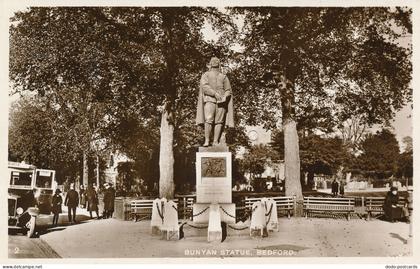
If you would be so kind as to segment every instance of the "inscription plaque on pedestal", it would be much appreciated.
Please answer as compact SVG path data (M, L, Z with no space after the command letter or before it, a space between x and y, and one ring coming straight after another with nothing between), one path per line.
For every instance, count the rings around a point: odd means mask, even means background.
M231 152L198 152L196 156L197 158L196 162L197 188L197 203L231 203L232 199L231 183L232 179L231 172Z

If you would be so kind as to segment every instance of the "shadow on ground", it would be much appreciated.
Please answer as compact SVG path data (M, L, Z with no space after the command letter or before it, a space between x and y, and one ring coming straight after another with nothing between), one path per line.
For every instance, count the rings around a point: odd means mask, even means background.
M398 234L394 233L389 233L392 238L394 238L398 239L405 244L409 243L408 242L408 240L402 237Z

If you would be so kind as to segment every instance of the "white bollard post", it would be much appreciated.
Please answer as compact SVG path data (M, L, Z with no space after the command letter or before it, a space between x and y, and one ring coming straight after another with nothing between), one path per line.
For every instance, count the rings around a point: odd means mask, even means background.
M178 214L177 205L175 202L171 201L164 201L163 206L163 213L164 219L163 217L162 233L162 237L166 239L167 240L179 240L179 233Z
M277 205L275 200L271 198L267 198L269 199L266 199L266 208L265 206L266 211L265 213L266 217L267 229L269 231L278 231L278 220L277 209Z
M209 216L208 237L208 242L214 242L216 241L221 242L222 238L221 216L220 213L219 204L211 204L210 207Z
M251 224L250 227L250 237L259 236L263 237L266 231L266 230L265 209L263 203L262 205L261 201L256 201L252 206Z
M152 212L151 221L151 225L152 235L161 235L161 230L163 223L163 213L162 200L158 198L156 198L153 202Z

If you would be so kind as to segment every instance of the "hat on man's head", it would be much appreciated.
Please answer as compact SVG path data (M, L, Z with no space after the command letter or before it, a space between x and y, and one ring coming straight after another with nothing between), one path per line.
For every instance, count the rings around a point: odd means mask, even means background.
M212 57L210 61L210 67L219 67L220 65L220 60L216 57Z

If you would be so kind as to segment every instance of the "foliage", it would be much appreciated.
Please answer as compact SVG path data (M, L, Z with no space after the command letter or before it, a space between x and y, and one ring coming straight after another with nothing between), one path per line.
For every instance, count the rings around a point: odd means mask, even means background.
M397 172L397 164L399 157L399 145L394 133L387 129L379 130L374 134L368 134L361 145L362 154L355 159L354 168L359 169L364 176L382 179L389 177Z
M299 129L319 130L327 132L340 123L355 116L360 117L362 123L373 124L391 120L395 112L412 99L410 84L411 78L411 49L399 46L398 41L401 36L411 33L411 10L396 8L295 8L250 7L252 8L234 8L235 12L244 14L245 24L242 43L245 48L244 53L237 55L240 65L241 74L237 82L243 91L240 101L248 108L247 113L241 113L251 122L260 122L271 126L276 123L275 114L280 106L280 97L286 93L280 78L282 74L291 77L295 85L292 90L293 100Z
M322 137L318 135L310 134L312 135L300 137L300 143L299 152L301 159L301 166L302 172L307 172L313 174L320 174L331 175L337 172L340 166L345 165L348 160L351 156L346 151L341 139L337 137ZM272 135L272 142L271 144L273 148L278 154L280 159L284 158L283 132L277 129Z
M386 123L395 116L395 112L412 99L411 80L411 48L398 45L400 38L412 34L411 9L405 8L370 7L366 8L260 7L232 8L229 15L215 8L191 7L164 8L160 7L33 7L12 17L10 29L10 79L15 93L36 92L41 101L41 110L50 111L45 115L29 107L25 114L36 113L35 121L51 120L54 124L31 126L40 132L37 137L31 133L31 140L43 145L30 148L27 152L21 152L25 141L16 139L10 153L24 158L29 156L39 163L50 150L47 144L66 149L61 157L70 153L71 167L85 150L89 150L95 141L107 141L107 147L120 150L137 160L155 161L157 156L180 156L185 148L190 159L192 147L201 140L193 124L199 77L211 56L217 56L233 68L228 74L233 86L237 117L241 123L256 125L261 123L268 127L279 126L278 118L297 121L297 129L308 137L313 137L312 144L324 143L311 135L319 131L325 133L343 127L342 123L357 117L361 126ZM162 115L166 115L170 126L175 127L173 151L157 154L159 123ZM222 34L217 42L206 42L201 31L207 21ZM228 129L227 139L234 147L247 141L242 134ZM241 36L233 24L230 14L240 14L245 21ZM13 115L12 123L21 126L10 131L17 135L29 133L16 131L32 123L19 124L20 118ZM227 48L238 40L244 51L233 53ZM305 155L302 163L306 170L313 161ZM182 160L189 170L191 159ZM61 141L62 145L51 143L50 139ZM59 128L51 137L48 130ZM293 145L284 146L298 146L298 141L293 141Z
M398 159L397 163L397 167L396 176L400 178L400 177L407 178L412 178L413 176L413 151L406 151L402 153L401 153Z
M243 159L240 160L240 166L243 171L250 174L252 180L256 177L260 177L265 170L266 166L270 164L272 160L276 159L276 155L269 145L258 144L258 145L251 146L249 150L244 154Z
M412 178L413 176L413 141L411 136L407 136L403 138L404 147L404 151L400 154L398 159L397 166L398 166L396 176L399 177L408 178Z
M360 115L355 115L348 119L339 125L339 132L343 141L343 145L347 150L350 154L356 155L360 153L360 145L368 131L368 124L363 123Z
M240 41L245 51L237 54L238 64L237 85L243 90L238 99L245 111L240 113L248 124L263 124L270 129L279 125L278 118L280 114L288 143L284 143L286 174L286 193L302 197L299 176L300 169L299 142L296 133L296 129L308 134L317 132L330 133L343 122L355 116L360 117L361 123L370 125L385 123L392 119L397 111L413 98L410 85L412 73L411 56L411 47L405 48L397 43L402 36L412 33L411 10L406 8L368 7L335 8L327 7L243 7L230 9L235 14L240 14L244 19L244 26Z
M408 152L413 151L413 140L411 136L407 136L403 138L404 148L404 152Z
M45 106L45 101L41 98L28 96L15 102L12 106L10 111L9 140L9 153L15 156L15 161L25 161L38 167L52 169L56 170L56 176L59 183L63 182L66 176L75 177L78 172L78 168L80 165L80 156L77 146L77 136L62 123L60 115L54 110Z

